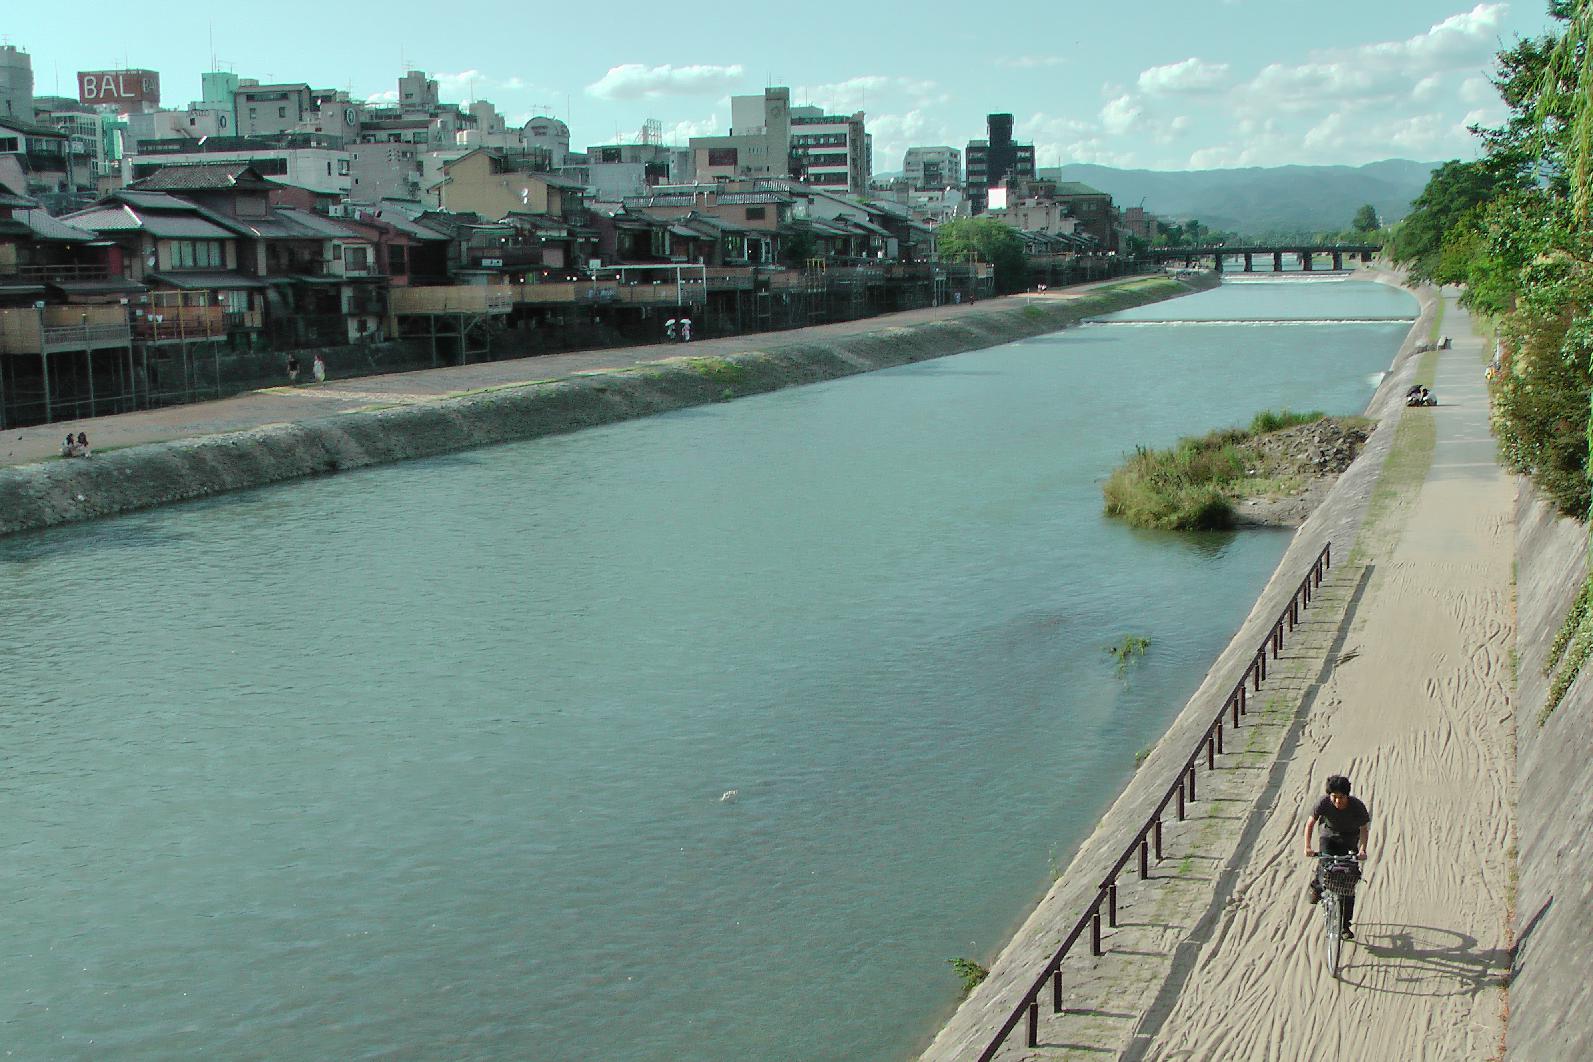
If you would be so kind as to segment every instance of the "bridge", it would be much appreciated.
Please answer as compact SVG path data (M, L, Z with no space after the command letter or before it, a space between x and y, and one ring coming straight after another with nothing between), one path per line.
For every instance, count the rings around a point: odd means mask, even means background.
M1243 258L1243 272L1255 272L1255 259L1271 255L1273 272L1281 272L1283 254L1294 254L1299 257L1303 271L1309 272L1315 269L1315 256L1330 256L1333 270L1342 270L1346 259L1369 263L1382 247L1377 244L1306 243L1231 245L1208 245L1177 247L1152 247L1143 252L1143 257L1160 262L1182 262L1191 268L1203 259L1213 259L1217 273L1224 272L1224 258Z

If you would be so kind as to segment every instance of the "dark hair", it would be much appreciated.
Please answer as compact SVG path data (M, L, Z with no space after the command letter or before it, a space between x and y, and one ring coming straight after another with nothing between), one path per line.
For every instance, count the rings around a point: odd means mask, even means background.
M1338 793L1349 795L1351 791L1351 780L1346 776L1334 774L1328 777L1326 784L1326 793L1331 794Z

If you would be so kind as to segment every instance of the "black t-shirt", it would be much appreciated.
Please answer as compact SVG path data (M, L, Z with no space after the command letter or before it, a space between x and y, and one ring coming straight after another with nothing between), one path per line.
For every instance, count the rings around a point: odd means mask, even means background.
M1345 808L1341 810L1334 805L1330 797L1323 796L1312 813L1318 821L1322 837L1337 837L1352 843L1358 842L1360 828L1370 823L1370 815L1365 805L1357 798L1351 796Z

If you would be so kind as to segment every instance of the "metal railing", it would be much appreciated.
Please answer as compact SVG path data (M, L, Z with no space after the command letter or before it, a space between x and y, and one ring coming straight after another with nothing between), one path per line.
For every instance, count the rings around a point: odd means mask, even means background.
M1203 758L1207 770L1215 770L1215 757L1224 752L1224 730L1231 718L1231 727L1237 730L1248 711L1248 692L1259 691L1267 676L1269 655L1275 660L1282 652L1287 632L1293 632L1331 565L1331 541L1324 546L1267 633L1225 701L1194 746L1174 782L1101 881L1094 898L979 1057L979 1062L990 1062L1019 1023L1027 1016L1027 1045L1038 1047L1039 1000L1048 979L1052 986L1052 1014L1063 1011L1061 963L1088 930L1092 956L1102 956L1102 907L1109 927L1117 928L1117 880L1136 855L1138 878L1148 880L1152 853L1158 862L1163 858L1163 818L1174 804L1178 820L1185 820L1187 804L1196 801L1196 771Z

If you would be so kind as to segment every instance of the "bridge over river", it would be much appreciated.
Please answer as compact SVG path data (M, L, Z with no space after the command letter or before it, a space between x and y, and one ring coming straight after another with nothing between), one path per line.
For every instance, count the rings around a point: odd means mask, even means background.
M1292 254L1299 257L1302 272L1314 272L1316 256L1330 256L1333 270L1343 270L1345 260L1367 262L1382 249L1378 244L1297 243L1235 245L1205 245L1189 247L1167 247L1151 248L1144 252L1144 257L1162 263L1179 262L1192 267L1207 259L1212 260L1217 273L1225 272L1225 259L1242 259L1244 273L1256 272L1256 259L1271 256L1272 272L1283 272L1283 255Z

